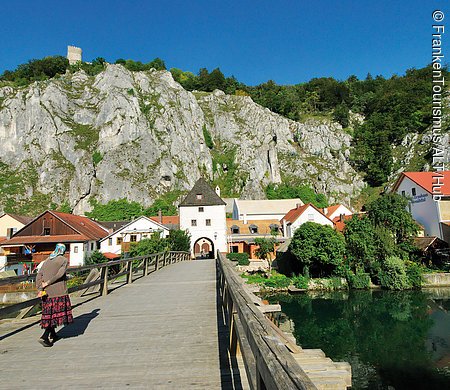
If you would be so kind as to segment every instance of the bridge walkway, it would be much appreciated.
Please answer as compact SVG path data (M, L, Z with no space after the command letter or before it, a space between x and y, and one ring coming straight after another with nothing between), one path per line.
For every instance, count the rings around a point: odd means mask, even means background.
M99 388L119 389L128 388L157 389L241 389L238 370L230 369L226 347L229 337L218 308L217 299L216 266L214 260L202 260L176 263L122 287L104 297L95 299L74 308L75 323L59 329L58 335L62 337L52 348L44 348L37 342L42 330L36 325L0 340L0 362L1 372L0 389L84 388L88 389Z

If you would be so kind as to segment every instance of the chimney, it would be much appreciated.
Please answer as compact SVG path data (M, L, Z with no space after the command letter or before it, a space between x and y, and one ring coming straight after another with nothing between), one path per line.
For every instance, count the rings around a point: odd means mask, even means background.
M7 238L8 240L12 238L10 237L12 237L14 233L14 229L12 228L7 228Z
M323 208L323 212L326 216L328 213L328 208L324 207L326 208Z
M301 207L302 205L299 203L297 203L296 206L297 209Z
M247 223L247 214L244 213L243 216L243 224L246 225Z
M216 194L220 197L221 195L221 191L219 186L217 185L215 189Z
M162 223L162 213L161 208L158 212L158 220L161 225Z

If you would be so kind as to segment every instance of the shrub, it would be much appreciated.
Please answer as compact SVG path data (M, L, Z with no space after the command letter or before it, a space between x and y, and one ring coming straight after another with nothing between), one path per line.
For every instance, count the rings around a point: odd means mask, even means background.
M423 280L423 276L424 270L422 266L416 263L412 262L406 262L406 273L410 286L414 287L415 288L419 288L422 286Z
M84 281L83 277L79 276L75 276L67 280L67 288L70 288L76 286L82 285Z
M291 278L291 282L296 288L303 289L308 289L309 282L309 278L305 276L301 275L297 275L299 276L294 276Z
M86 264L89 265L94 264L98 264L103 263L108 261L108 259L102 253L97 250L93 252L92 252L88 258L86 260Z
M389 289L396 290L401 290L406 289L410 287L408 279L406 272L406 267L404 262L399 258L395 256L390 256L385 261L379 274L379 279L382 287Z
M370 275L367 273L361 271L357 271L356 274L350 271L347 275L347 280L349 284L350 287L354 289L368 289L370 286Z
M274 288L286 288L291 284L291 280L287 277L285 275L276 273L272 273L272 275L268 278L263 281L264 286Z
M228 252L227 257L230 261L237 261L238 263L238 265L248 265L250 264L249 257L247 253L229 253Z

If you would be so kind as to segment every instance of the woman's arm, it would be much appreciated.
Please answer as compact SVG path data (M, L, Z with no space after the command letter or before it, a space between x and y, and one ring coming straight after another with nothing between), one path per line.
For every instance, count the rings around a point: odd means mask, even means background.
M42 267L41 270L38 271L36 278L36 286L38 291L42 291L43 290L42 281L43 283Z
M64 257L61 265L56 274L47 281L46 286L50 285L54 283L60 279L65 274L67 269L68 263L67 259Z

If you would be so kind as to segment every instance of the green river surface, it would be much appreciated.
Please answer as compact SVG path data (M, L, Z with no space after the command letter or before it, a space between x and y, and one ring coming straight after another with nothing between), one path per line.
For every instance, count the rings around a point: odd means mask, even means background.
M387 389L392 390L409 389L450 389L450 287L417 291L368 291L310 292L293 295L283 294L264 296L271 303L281 303L282 313L278 319L280 327L285 331L292 331L298 344L305 348L321 348L333 361L348 361L352 367L352 389Z

